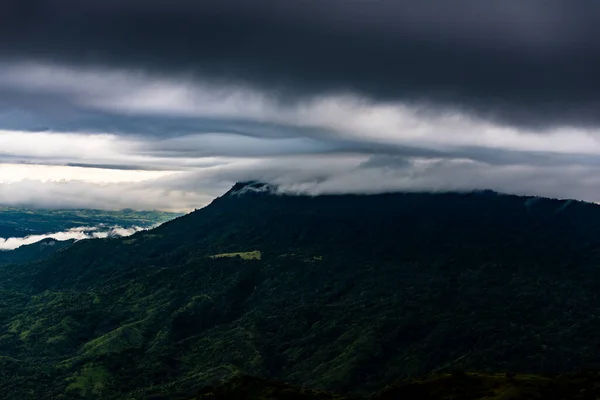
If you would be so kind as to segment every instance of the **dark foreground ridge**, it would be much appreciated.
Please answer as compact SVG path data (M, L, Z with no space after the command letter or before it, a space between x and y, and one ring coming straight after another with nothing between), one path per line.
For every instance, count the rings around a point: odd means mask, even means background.
M456 369L484 373L550 374L599 367L600 297L600 207L588 203L502 195L493 192L457 193L404 193L361 196L291 196L257 183L241 184L203 209L130 237L81 241L37 263L0 267L0 399L129 399L190 397L208 385L218 389L219 382L244 374L288 382L294 386L365 397L399 379L443 374Z
M600 394L600 376L593 372L546 377L533 375L462 373L457 373L438 375L423 379L405 380L389 386L374 395L361 397L349 395L342 395L294 387L284 383L246 376L237 377L225 382L214 388L208 387L201 390L188 400L316 400L482 400L554 400L559 399L580 400L597 399Z

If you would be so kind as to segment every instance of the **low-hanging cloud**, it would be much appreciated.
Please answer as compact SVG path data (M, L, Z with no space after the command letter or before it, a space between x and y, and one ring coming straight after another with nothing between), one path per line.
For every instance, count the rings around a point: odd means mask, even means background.
M7 251L16 249L22 246L33 244L46 239L52 239L58 241L77 240L75 241L98 238L121 237L129 236L144 229L145 228L137 227L124 228L117 225L112 227L75 227L66 231L21 237L0 238L0 251Z
M597 201L600 195L595 181L589 177L600 173L600 143L597 129L557 127L540 134L534 130L501 125L458 112L444 113L398 103L379 103L349 95L319 98L299 105L276 105L265 99L248 107L233 94L226 98L226 104L215 104L208 110L204 107L211 99L198 87L190 93L202 100L193 107L186 105L186 118L196 118L201 121L219 108L224 122L220 130L201 132L188 131L172 132L163 135L113 131L109 132L0 131L0 156L9 164L0 164L0 204L52 207L116 209L123 208L187 211L205 205L240 180L264 180L283 185L286 189L311 193L370 193L395 190L457 190L492 189L512 193L548 195ZM166 114L180 103L167 103L162 108L155 104L153 112Z

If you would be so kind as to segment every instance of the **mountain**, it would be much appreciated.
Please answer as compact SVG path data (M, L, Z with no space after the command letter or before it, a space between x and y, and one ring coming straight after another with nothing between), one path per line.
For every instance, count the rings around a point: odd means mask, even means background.
M600 207L590 203L504 195L488 191L468 193L406 193L314 196L288 195L267 184L242 182L204 208L130 237L81 241L36 263L0 267L0 398L30 398L188 398L221 381L248 374L320 390L362 396L378 391L396 380L457 370L485 372L554 373L599 366L600 354L596 337L600 327L600 300L597 289L600 279Z

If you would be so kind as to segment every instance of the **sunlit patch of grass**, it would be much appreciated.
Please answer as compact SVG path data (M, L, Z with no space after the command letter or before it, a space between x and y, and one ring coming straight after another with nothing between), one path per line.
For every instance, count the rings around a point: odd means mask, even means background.
M83 355L92 356L102 355L112 353L117 353L132 348L140 348L143 342L142 323L143 322L139 321L131 324L124 325L83 345L81 350Z
M101 396L106 384L110 377L110 374L106 368L88 363L80 372L76 373L71 377L66 380L70 383L66 388L66 392L79 392L80 395L85 396L93 395L97 396Z
M226 253L225 253L209 256L214 259L223 258L230 258L239 257L245 260L251 260L253 259L260 260L262 256L261 252L257 250L249 252Z

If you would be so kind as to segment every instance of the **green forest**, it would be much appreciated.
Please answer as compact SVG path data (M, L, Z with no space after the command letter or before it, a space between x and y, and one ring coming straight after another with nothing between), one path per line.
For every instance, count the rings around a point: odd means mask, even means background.
M593 371L600 366L600 300L597 288L600 284L600 207L590 203L504 195L488 191L468 193L396 193L373 195L292 196L251 189L263 187L261 183L240 183L205 208L129 237L80 241L26 263L8 263L0 268L0 399L285 399L484 399L559 398L596 398L600 381Z

